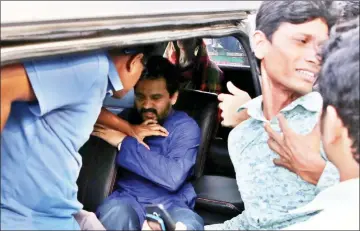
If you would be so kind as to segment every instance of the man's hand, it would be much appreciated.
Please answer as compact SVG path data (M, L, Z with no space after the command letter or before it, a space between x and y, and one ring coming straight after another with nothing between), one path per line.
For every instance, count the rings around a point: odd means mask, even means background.
M131 125L132 129L132 136L137 139L139 143L143 144L147 149L150 149L148 145L143 141L145 137L154 136L164 136L164 137L168 136L169 133L168 132L165 128L159 125L156 120L152 120L151 119L144 121L142 124L138 125Z
M282 135L274 131L269 124L265 124L265 129L269 136L268 142L270 149L279 154L280 158L274 160L274 164L284 167L300 176L304 180L312 184L316 185L325 167L325 161L320 154L320 132L319 123L315 126L312 132L306 135L299 135L289 128L286 120L281 113L278 117L280 127L283 133Z
M111 129L100 124L95 124L93 132L92 131L91 135L96 136L104 140L114 147L117 147L119 143L123 141L126 136L126 134L122 133L122 132Z
M221 123L223 127L235 127L241 122L249 118L248 113L247 115L247 110L244 110L240 112L236 111L245 103L251 100L251 99L247 92L241 90L236 87L230 82L227 83L227 87L228 91L232 94L219 94L218 98L219 102L220 100L219 107L222 111L221 116L223 120Z
M161 228L159 224L154 222L149 222L145 220L143 224L142 230L144 231L145 230L161 230ZM187 230L186 224L185 226L183 223L179 222L177 222L176 225L175 229L176 231L183 230Z

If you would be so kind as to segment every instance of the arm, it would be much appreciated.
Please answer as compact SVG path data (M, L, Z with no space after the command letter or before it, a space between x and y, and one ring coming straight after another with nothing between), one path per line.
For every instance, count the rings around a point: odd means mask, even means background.
M184 123L179 126L172 132L172 136L169 145L169 153L160 153L147 149L142 145L137 142L137 140L131 137L126 137L123 142L119 153L116 160L118 165L147 179L163 187L172 192L177 191L179 187L183 184L195 163L199 144L200 142L200 128L193 122L188 123Z
M12 64L14 65L9 65L1 68L1 128L1 132L5 126L7 120L11 109L12 102L17 101L33 101L37 99L32 88L24 67L22 64Z
M98 55L93 56L71 57L59 57L50 59L36 60L8 66L1 68L1 126L1 130L5 126L11 107L11 103L15 101L33 101L37 100L37 104L33 105L29 110L37 116L42 116L54 110L72 105L76 105L88 98L89 93L96 89L100 90L102 85L106 82L106 78L107 74L101 64L106 64L108 60L103 57Z
M125 133L125 134L130 136L134 136L132 126L128 122L107 110L106 108L102 107L101 110L100 114L98 118L97 123L118 131Z

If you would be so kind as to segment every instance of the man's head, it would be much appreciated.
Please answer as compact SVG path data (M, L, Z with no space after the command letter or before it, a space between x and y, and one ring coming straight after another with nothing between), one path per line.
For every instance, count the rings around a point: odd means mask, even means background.
M122 98L129 90L133 88L136 83L139 79L142 72L147 59L151 53L153 51L154 47L150 45L145 46L131 48L119 49L113 49L109 51L109 55L110 55L113 61L119 75L123 86L123 89L119 91L113 93L113 97L118 98Z
M322 139L327 156L335 165L340 170L349 169L351 165L355 166L354 159L359 163L360 112L359 69L359 17L355 21L351 21L344 25L339 25L334 35L330 39L323 52L323 57L324 63L319 76L319 90L324 100L323 107L321 128L322 132Z
M341 22L347 21L355 18L359 16L360 15L360 11L359 6L360 2L357 0L356 1L352 0L350 1L341 1L343 2L343 6L342 13L340 21Z
M332 14L328 3L319 0L311 1L264 1L260 7L256 16L256 30L253 37L253 42L255 55L261 62L261 71L265 73L273 84L287 91L302 95L311 91L320 69L321 60L318 54L321 46L328 38L329 30L336 21L336 17Z
M176 67L167 60L161 56L154 56L148 59L145 71L138 82L135 87L135 105L143 120L153 119L158 121L160 123L168 116L172 107L177 101L179 85L179 73Z

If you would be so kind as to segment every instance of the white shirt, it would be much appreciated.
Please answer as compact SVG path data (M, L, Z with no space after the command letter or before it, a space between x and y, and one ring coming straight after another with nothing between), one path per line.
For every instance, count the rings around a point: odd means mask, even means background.
M307 205L289 212L293 213L297 213L313 211L321 211L320 213L314 216L307 221L290 226L283 230L359 230L359 178L356 178L342 182L338 184L326 189L317 195L315 199Z

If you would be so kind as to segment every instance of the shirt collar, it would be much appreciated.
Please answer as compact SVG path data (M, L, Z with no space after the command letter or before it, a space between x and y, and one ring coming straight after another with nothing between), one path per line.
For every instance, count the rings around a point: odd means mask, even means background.
M313 201L302 207L289 211L291 213L302 213L313 212L323 210L330 207L334 208L348 205L353 206L359 206L359 177L354 179L348 180L337 184L324 190L317 195Z
M291 111L292 110L298 106L301 106L308 111L313 112L320 112L322 105L323 101L321 96L319 92L313 92L309 93L297 99L291 103L281 110L281 112ZM243 109L248 109L248 115L254 118L255 119L262 121L267 122L267 121L263 113L262 105L263 101L262 95L252 100L240 107L238 111L242 110Z
M109 81L107 89L107 92L112 95L114 91L118 91L123 89L123 85L120 79L119 75L113 62L110 56L108 54L107 56L109 63L109 68L108 77Z

